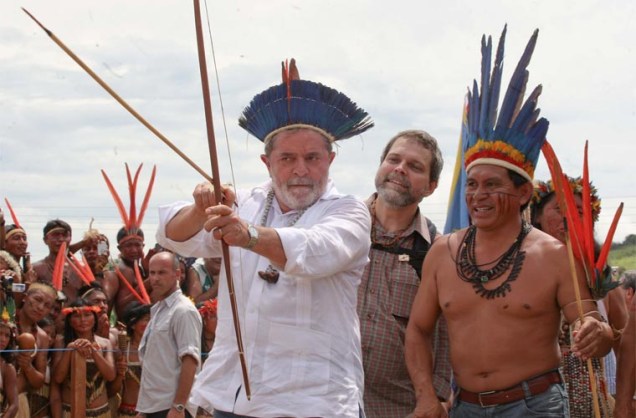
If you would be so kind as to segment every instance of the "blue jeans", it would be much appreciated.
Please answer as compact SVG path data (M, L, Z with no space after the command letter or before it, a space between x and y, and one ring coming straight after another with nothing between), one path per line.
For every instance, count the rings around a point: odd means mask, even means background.
M463 402L456 398L450 412L450 418L494 418L498 417L513 418L539 417L546 418L568 418L569 414L567 393L563 384L554 384L546 391L533 397L528 390L526 382L523 382L524 390L530 395L521 400L494 406L482 407L478 404Z

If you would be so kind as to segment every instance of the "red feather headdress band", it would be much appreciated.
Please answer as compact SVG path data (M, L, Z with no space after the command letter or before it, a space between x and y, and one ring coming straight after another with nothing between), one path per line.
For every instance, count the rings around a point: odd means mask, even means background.
M144 164L140 164L133 177L127 163L125 164L129 191L130 205L128 214L120 197L109 178L103 169L101 171L104 179L119 211L122 220L124 224L125 237L118 237L118 243L133 237L143 237L140 233L142 222L146 211L153 187L156 174L156 166L153 166L151 177L141 206L138 212L136 202L136 190L140 172Z
M67 307L62 309L61 312L63 315L67 315L75 313L86 312L92 312L97 314L101 313L101 308L97 306L82 306L80 307Z
M5 196L5 202L12 218L13 223L16 227L5 233L5 239L7 239L11 236L15 234L20 232L25 233L25 231L22 227L17 217L15 212L8 199Z
M569 178L563 173L558 158L549 142L545 141L542 150L551 173L552 181L555 185L554 190L561 208L565 207L563 215L567 226L568 238L572 243L574 254L582 262L588 285L594 298L599 299L603 298L608 291L618 286L617 282L612 279L611 275L606 275L604 272L613 237L623 209L623 202L619 205L605 239L598 254L594 251L593 208L593 194L591 185L589 181L588 158L588 142L585 143L583 167L583 174L581 182L582 188L581 192L583 213L580 215L574 199L574 190L570 187L566 187Z

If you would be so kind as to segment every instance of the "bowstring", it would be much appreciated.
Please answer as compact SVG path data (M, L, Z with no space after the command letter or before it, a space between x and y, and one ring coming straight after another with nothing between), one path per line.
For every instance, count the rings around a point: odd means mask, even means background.
M206 20L211 48L211 53L212 57L216 83L222 118L222 121L229 161L232 180L232 188L236 196L236 183L230 147L223 102L220 85L220 81L218 71L213 40L208 9L207 0L204 0L204 3L206 15Z
M230 147L229 139L226 122L223 101L221 91L215 52L213 39L210 22L207 0L203 0L204 3L208 33L210 41L213 64L217 89L221 111L223 128L225 137L231 173L232 182L231 186L236 197L236 183ZM246 305L244 297L245 291L243 276L243 263L239 263L239 277L241 288L242 302L244 307ZM242 332L246 340L248 336L247 326L243 320ZM244 348L246 360L248 356L247 350ZM241 255L243 250L239 248L239 252Z

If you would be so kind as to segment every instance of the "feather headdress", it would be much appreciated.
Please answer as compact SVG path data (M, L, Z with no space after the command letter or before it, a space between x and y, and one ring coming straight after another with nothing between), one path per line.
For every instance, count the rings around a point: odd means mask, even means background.
M547 181L535 181L531 207L533 213L545 203L547 198L548 198L555 193L554 183L551 179ZM592 219L594 222L598 221L601 210L601 201L596 188L590 181L589 186L590 202ZM575 178L565 175L566 182L572 191L574 195L582 196L584 189L583 180L580 176Z
M560 163L551 145L546 141L542 148L543 153L549 168L554 186L554 191L561 209L565 207L564 219L567 227L568 238L572 243L574 255L582 262L585 272L588 285L593 296L597 299L601 299L612 289L620 284L611 277L611 272L605 270L607 260L615 231L623 209L623 202L619 205L607 235L599 251L595 252L595 246L593 224L594 198L595 190L589 182L588 157L588 145L586 140L584 154L583 175L581 181L582 215L580 215L574 197L576 190L566 186L570 180L562 171Z
M462 126L451 189L444 233L448 233L469 226L469 217L465 199L466 172L477 164L490 164L504 167L518 173L529 181L533 178L541 147L545 139L549 123L545 118L538 119L537 99L541 91L541 86L537 87L521 106L529 74L527 68L537 40L538 30L533 33L513 74L505 95L500 112L498 109L503 67L504 49L507 26L505 26L501 34L493 66L491 62L492 54L492 38L483 36L481 43L481 73L480 90L475 79L472 89L466 94L462 117Z
M118 235L117 240L119 244L131 238L137 237L143 238L143 234L141 227L151 194L156 174L156 166L153 166L151 177L141 207L137 213L136 197L137 185L139 177L143 164L140 164L133 177L127 163L125 164L129 191L130 204L128 214L120 197L109 178L102 168L101 172L111 194L119 211L122 220L125 225Z
M23 228L20 223L14 210L8 199L5 196L5 202L11 216L14 225L7 225L5 228L5 239L7 239L11 236L17 233L21 232L27 234Z
M536 87L523 103L529 73L527 69L537 40L538 30L533 33L513 74L507 89L499 113L498 108L503 62L506 27L504 27L498 46L493 68L491 73L492 38L482 37L481 89L479 90L475 79L472 92L468 92L466 99L466 113L463 121L462 132L464 139L464 163L466 171L478 164L498 165L510 169L532 182L541 147L545 139L549 123L545 118L538 118L539 112L537 101L542 89L540 85Z
M260 140L266 143L277 133L285 129L300 128L312 129L322 134L332 142L357 135L371 128L373 123L369 115L344 94L322 84L305 80L301 80L293 58L289 64L283 62L283 83L269 88L254 97L250 103L244 110L239 120L239 125Z

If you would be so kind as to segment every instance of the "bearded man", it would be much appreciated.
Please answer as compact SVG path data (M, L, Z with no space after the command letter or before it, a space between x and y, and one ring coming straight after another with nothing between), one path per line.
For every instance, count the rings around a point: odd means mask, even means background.
M220 280L217 338L212 351L193 387L191 401L218 417L267 416L316 416L359 417L362 413L363 376L359 324L356 308L357 286L368 258L370 226L368 208L354 197L339 194L329 176L329 169L335 155L332 149L334 141L355 135L373 126L367 115L343 94L320 84L298 79L293 60L283 83L255 96L238 123L266 145L262 159L272 180L250 190L223 190L224 204L217 203L210 184L198 185L194 192L194 205L184 202L160 208L160 224L157 240L163 246L184 255L202 257L220 256L222 240L229 246L240 322L243 326L249 376L253 393L249 401L243 388L226 279Z
M362 346L365 381L364 399L366 416L370 418L402 418L414 410L416 403L415 392L408 373L404 357L404 339L413 301L419 287L423 261L437 234L436 226L420 212L419 203L435 191L443 165L443 159L436 140L428 132L417 130L407 130L399 133L388 142L382 154L375 180L376 192L367 201L372 220L370 262L365 269L358 292L358 313L361 323ZM448 345L445 321L441 319L435 334L434 366L435 390L441 400L449 400L451 372L448 356Z

